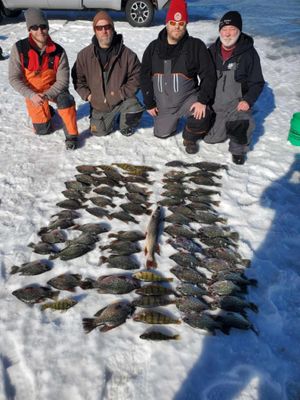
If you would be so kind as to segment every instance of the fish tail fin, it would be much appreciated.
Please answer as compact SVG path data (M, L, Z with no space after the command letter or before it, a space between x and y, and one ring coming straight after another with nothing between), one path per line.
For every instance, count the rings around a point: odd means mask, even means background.
M180 340L181 338L182 337L178 334L177 334L173 336L173 339L176 340Z
M52 291L49 295L50 298L56 300L58 298L60 291Z
M94 318L83 318L82 322L83 324L83 328L86 334L90 333L93 330L97 327L96 319Z
M81 281L79 285L81 289L85 290L94 288L94 283L96 282L92 279L88 278L86 279L82 281Z
M218 221L225 224L226 222L227 224L228 219L226 218L219 218Z
M42 304L40 308L41 310L42 311L43 311L48 308L50 308L50 307L49 303L44 303L46 304Z
M16 274L20 269L20 267L19 267L15 265L16 266L12 266L10 273L11 274Z
M112 204L109 205L113 208L117 207L116 206L116 205L112 203Z
M106 262L108 258L104 256L101 256L99 259L99 265L100 265Z
M230 238L232 238L233 240L237 240L235 241L239 240L239 236L238 232L232 232L231 234L230 232L230 236L229 234Z
M39 236L48 232L48 228L47 227L43 227L38 231L37 235L38 233Z
M28 248L29 247L33 248L35 245L35 243L31 242L28 244Z
M114 238L118 237L118 235L114 233L111 233L109 234L108 235L109 238Z

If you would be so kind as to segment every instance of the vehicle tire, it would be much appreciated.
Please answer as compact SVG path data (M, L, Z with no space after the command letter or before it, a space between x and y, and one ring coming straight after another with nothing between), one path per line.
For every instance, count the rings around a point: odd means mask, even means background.
M154 8L153 3L149 0L128 0L126 4L125 10L126 18L130 25L137 27L146 27L151 25L154 15Z

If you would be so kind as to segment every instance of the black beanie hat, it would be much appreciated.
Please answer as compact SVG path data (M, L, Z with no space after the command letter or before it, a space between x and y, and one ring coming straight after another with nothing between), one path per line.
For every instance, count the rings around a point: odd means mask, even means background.
M242 31L242 18L239 12L235 11L228 11L221 19L219 25L219 32L224 26L231 25L237 28L241 31Z

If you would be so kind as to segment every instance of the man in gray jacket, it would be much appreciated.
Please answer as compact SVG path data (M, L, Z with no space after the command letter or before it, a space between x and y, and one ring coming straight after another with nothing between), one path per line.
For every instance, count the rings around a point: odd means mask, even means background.
M75 89L83 100L89 101L91 105L91 114L90 129L92 134L96 136L103 136L107 135L113 131L116 118L120 115L120 131L123 135L128 136L132 135L140 120L143 112L143 108L139 103L136 97L136 93L139 88L139 83L140 63L136 54L123 44L122 35L115 33L113 19L104 11L100 11L95 16L93 20L93 27L95 34L92 39L92 43L79 52L75 63L72 69L72 76Z
M37 135L46 135L52 132L51 118L54 112L53 108L49 105L49 101L57 103L58 112L63 121L66 138L66 148L72 150L77 148L78 131L77 127L75 103L73 96L68 92L69 80L69 66L67 56L63 48L59 45L51 40L49 33L49 26L47 18L40 9L30 8L25 13L25 18L29 36L24 39L19 41L12 47L9 64L9 81L12 87L25 98L28 113L32 121L34 130Z
M262 73L259 57L253 45L253 39L249 36L242 32L242 19L240 14L236 11L229 11L220 20L219 28L220 36L216 41L209 49L217 71L217 86L213 108L216 114L216 118L213 126L209 133L205 136L204 141L211 144L222 142L229 138L229 150L232 155L232 159L235 164L244 164L254 128L254 122L252 116L251 108L259 96L264 86L264 79Z

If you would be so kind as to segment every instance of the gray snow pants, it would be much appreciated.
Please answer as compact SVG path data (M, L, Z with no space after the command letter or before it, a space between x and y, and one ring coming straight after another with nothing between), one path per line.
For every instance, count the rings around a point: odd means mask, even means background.
M192 95L182 105L182 106L175 111L170 112L170 109L161 110L158 115L154 119L154 136L161 138L166 138L175 133L176 131L178 122L181 117L187 117L186 125L183 131L183 138L190 141L196 141L201 138L203 138L203 132L208 131L207 127L209 125L211 118L211 112L207 109L206 117L199 120L195 119L190 111L192 104L198 101L196 96Z
M91 127L91 133L96 136L105 136L109 134L113 131L114 127L114 123L117 116L120 115L120 130L126 128L133 128L138 126L144 110L136 98L130 98L125 100L113 108L113 110L109 112L101 112L94 109L92 110L90 123Z
M205 136L204 140L206 143L213 144L223 142L229 138L229 152L235 155L239 155L246 154L249 149L249 145L251 141L253 129L256 127L250 110L246 112L236 110L236 104L231 111L222 111L216 112L216 116L214 124L209 133Z

